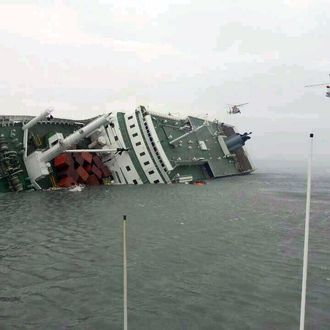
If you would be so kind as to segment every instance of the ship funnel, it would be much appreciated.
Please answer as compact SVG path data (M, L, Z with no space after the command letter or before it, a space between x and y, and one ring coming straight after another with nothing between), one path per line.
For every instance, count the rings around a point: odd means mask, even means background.
M251 132L247 133L246 131L244 134L241 134L237 133L225 139L225 142L229 151L232 152L233 152L245 145L245 142L250 139L252 138L248 135L250 135L253 133Z

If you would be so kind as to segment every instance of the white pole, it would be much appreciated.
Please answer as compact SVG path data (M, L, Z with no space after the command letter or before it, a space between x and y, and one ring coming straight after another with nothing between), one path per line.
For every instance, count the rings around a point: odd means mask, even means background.
M50 115L53 110L51 109L47 109L39 115L35 117L26 124L22 126L22 130L30 129L31 128L35 125L40 121L44 120L48 115Z
M123 218L123 296L124 318L124 330L127 330L127 264L126 245L126 215L124 215Z
M47 162L53 159L67 149L68 149L73 145L77 143L91 133L101 126L109 122L110 120L109 114L105 114L95 119L89 123L85 126L74 132L62 140L42 153L41 160Z
M97 153L107 153L116 152L117 150L117 148L111 148L113 149L107 148L109 149L71 149L65 150L64 153L78 153L82 152Z
M27 157L27 153L28 137L28 130L40 121L45 119L48 115L50 115L53 110L51 109L47 109L49 110L46 110L39 115L35 117L26 124L22 126L22 129L24 133L23 136L24 155L25 159Z
M308 253L309 231L310 205L311 193L311 180L312 164L313 142L313 138L314 134L310 133L310 152L308 164L307 190L306 197L306 206L305 229L304 245L303 268L302 288L301 297L301 302L300 325L300 330L304 330L305 318L306 291L307 274L308 258Z

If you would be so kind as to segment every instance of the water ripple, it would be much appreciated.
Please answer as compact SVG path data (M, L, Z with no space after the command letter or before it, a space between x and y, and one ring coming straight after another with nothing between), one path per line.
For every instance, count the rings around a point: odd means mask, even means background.
M0 329L122 329L122 271L121 222L123 213L128 215L129 323L133 329L290 329L298 328L301 280L305 181L298 176L263 174L213 181L201 188L190 185L163 185L89 188L75 194L64 191L0 195L0 276L1 280L0 299ZM328 241L330 227L328 206L330 186L325 179L313 185L310 245L310 271L308 282L307 328L327 329L329 324L330 296L330 251Z

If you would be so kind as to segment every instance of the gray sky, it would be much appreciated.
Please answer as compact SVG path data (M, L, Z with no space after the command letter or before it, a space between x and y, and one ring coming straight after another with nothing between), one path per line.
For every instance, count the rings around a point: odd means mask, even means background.
M305 164L307 151L308 134L311 130L316 134L315 145L315 165L324 165L330 169L330 99L325 97L325 87L304 88L305 84L330 82L329 2L318 0L240 0L166 1L162 0L116 1L0 1L0 114L36 114L48 107L55 107L55 115L71 118L85 118L108 111L123 110L133 110L137 104L145 104L153 111L203 115L233 124L241 131L253 131L253 139L248 142L248 150L254 160L267 159L300 161ZM226 103L238 103L249 102L242 115L230 116L226 113Z

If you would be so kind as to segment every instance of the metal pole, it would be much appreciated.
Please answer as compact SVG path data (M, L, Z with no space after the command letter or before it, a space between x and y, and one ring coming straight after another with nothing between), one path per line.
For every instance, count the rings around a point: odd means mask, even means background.
M103 125L107 124L110 120L110 114L105 114L95 119L83 127L74 132L59 142L42 153L41 157L41 161L47 162L53 159L60 154L66 150L71 148L71 146L77 143L94 131Z
M70 149L63 151L66 153L77 153L81 152L98 153L107 153L116 152L117 150L117 148L111 148L113 149L108 148L106 149Z
M126 244L126 215L123 215L123 297L124 317L124 330L127 330L127 263Z
M46 117L50 115L53 110L51 109L47 109L39 115L30 120L29 122L22 126L22 130L24 131L24 130L32 128L35 125L40 121L44 120Z
M310 152L308 164L307 182L306 205L305 229L304 245L303 268L302 288L301 295L301 301L300 324L300 330L304 330L305 320L305 316L306 294L307 272L308 260L308 254L309 232L309 226L310 210L311 188L311 180L312 164L313 142L313 138L314 134L312 132L310 135Z

